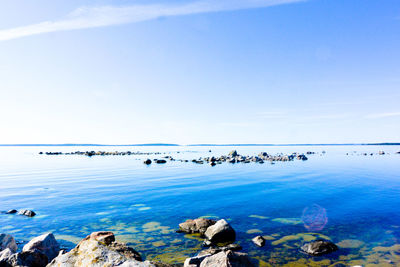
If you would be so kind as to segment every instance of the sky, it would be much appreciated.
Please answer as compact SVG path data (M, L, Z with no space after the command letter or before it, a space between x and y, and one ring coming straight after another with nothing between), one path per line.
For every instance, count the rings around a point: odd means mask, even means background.
M239 143L270 144L394 142L400 142L400 0L168 0L68 0L2 0L0 6L0 144L69 143L129 144L154 143L200 144L205 143L224 144Z

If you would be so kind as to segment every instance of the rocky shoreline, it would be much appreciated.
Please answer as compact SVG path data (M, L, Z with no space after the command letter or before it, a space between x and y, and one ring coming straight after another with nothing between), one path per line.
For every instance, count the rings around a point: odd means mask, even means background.
M19 249L16 241L10 234L0 234L0 267L64 267L83 266L87 267L114 266L128 267L132 266L143 267L171 267L175 266L194 267L226 267L230 266L243 267L258 266L252 260L247 253L241 252L242 248L236 241L236 233L234 229L225 219L215 220L203 218L189 219L179 224L179 228L176 232L177 236L182 233L204 237L203 249L194 256L187 259L179 265L146 260L133 248L117 241L113 233L108 231L93 232L77 244L75 248L69 251L62 249L52 233L47 233L34 238ZM304 244L297 249L305 254L312 256L321 256L338 250L337 246L329 240L318 239ZM256 236L251 241L260 248L265 245L265 239L261 236Z

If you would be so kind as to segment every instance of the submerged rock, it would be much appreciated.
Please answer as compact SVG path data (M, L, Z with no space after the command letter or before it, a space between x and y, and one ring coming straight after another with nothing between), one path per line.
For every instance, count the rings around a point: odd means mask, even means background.
M187 220L179 225L179 232L189 233L190 234L195 233L199 233L203 235L206 232L207 228L215 224L216 222L215 220L203 218L197 218L199 219L190 220L192 219Z
M69 252L58 256L46 267L66 267L83 266L87 267L108 266L122 266L151 267L156 266L148 261L142 262L140 254L133 249L115 241L114 233L110 232L95 232L85 238L73 249Z
M236 234L233 228L223 219L222 219L218 221L213 225L207 228L206 233L205 231L205 236L211 243L215 244L224 243L222 244L232 243L234 242L236 238Z
M311 242L306 244L301 247L301 250L306 253L313 256L318 256L331 253L338 250L338 247L333 243L329 241L321 240L316 240L318 241Z
M37 214L33 211L31 210L22 210L18 212L19 215L23 215L29 217L33 217Z
M252 242L257 245L257 246L262 247L264 246L266 241L265 240L262 236L256 236L256 237L252 239Z
M59 253L60 249L60 245L59 244L52 233L48 233L37 237L33 239L23 247L23 252L30 251L34 252L37 251L47 256L48 260L50 261L54 259Z
M185 259L184 267L242 267L252 267L254 266L251 262L247 254L245 253L236 252L229 250L223 251L217 253L213 255L209 254L209 255L198 256L191 258Z
M18 248L14 238L10 235L6 234L0 234L0 251L7 249L9 249L14 253L16 252Z

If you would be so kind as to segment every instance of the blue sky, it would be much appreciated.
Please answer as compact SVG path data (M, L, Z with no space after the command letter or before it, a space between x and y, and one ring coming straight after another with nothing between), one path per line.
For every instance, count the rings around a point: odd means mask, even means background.
M106 1L3 0L0 6L0 143L110 143L114 144L164 142L184 144L195 143L313 143L400 142L400 2L396 0L260 0L136 1L132 0Z

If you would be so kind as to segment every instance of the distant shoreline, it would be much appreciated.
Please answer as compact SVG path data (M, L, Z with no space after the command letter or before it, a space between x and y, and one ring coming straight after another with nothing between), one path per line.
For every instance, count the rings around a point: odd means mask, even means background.
M140 146L205 146L209 147L211 146L216 147L233 146L345 146L364 145L369 146L374 145L387 146L400 145L400 143L354 143L332 144L197 144L181 145L177 144L157 143L151 144L121 144L117 145L103 144L0 144L0 147L73 147L79 146L86 147L90 146L113 147L117 147Z

